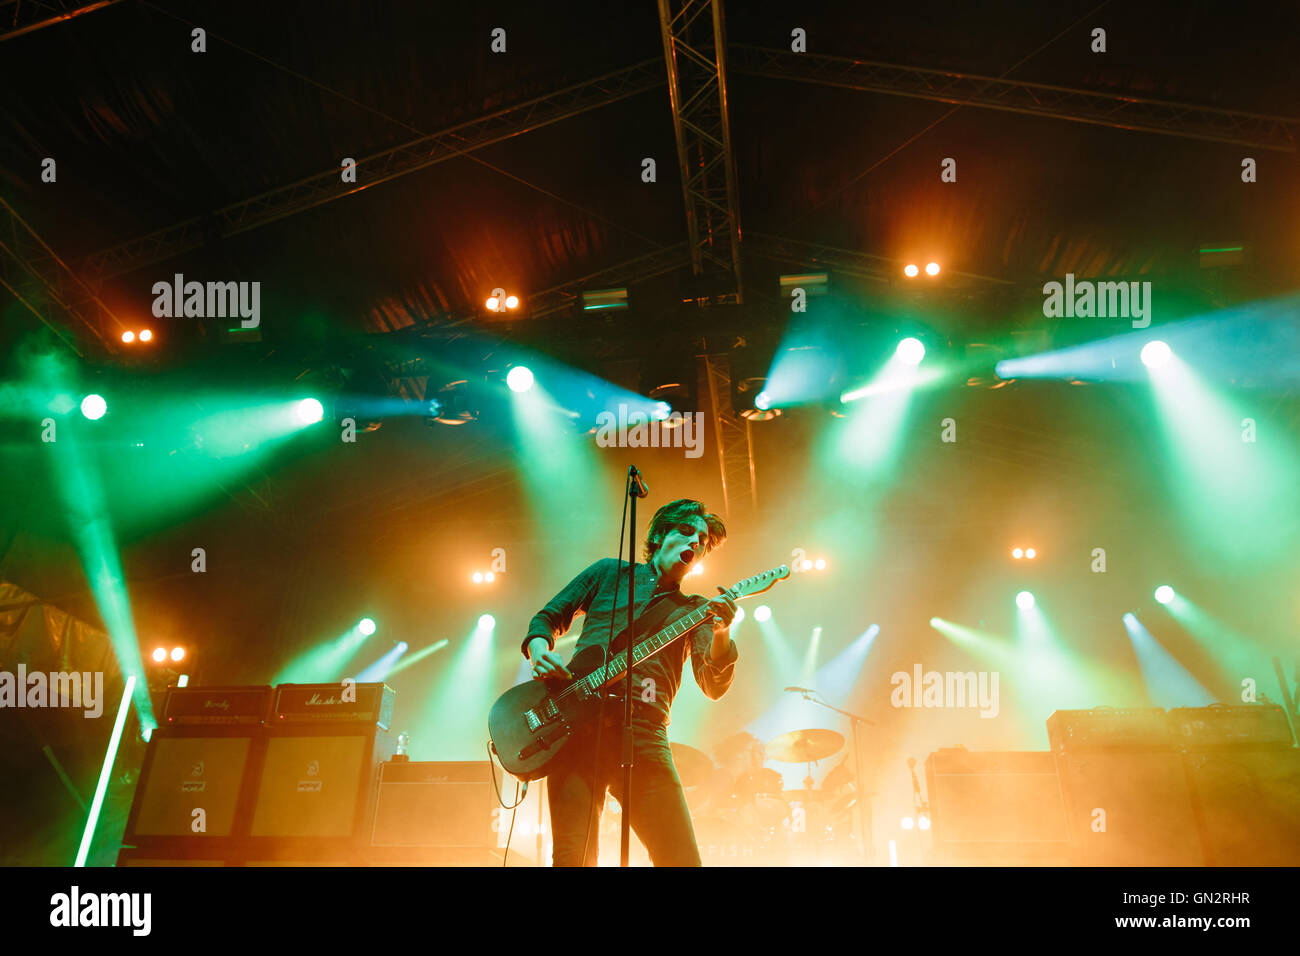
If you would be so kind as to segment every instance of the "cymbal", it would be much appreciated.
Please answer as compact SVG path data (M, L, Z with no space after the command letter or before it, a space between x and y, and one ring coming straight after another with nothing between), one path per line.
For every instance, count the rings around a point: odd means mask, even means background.
M790 732L777 737L766 744L766 756L771 760L790 763L812 763L830 756L838 751L844 744L845 738L839 732L823 729L810 729Z
M715 768L711 759L698 749L682 743L670 743L673 761L683 787L688 788L702 785L709 780Z

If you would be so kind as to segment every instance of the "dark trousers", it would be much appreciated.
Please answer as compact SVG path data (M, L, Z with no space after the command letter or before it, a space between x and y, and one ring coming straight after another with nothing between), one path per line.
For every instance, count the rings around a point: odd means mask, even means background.
M620 764L621 741L621 715L606 718L597 760L595 727L579 732L557 757L555 767L548 776L548 799L551 818L554 866L597 865L599 818L609 791L622 803L624 772ZM654 866L701 866L701 862L692 824L671 754L666 727L634 719L634 758L631 801L631 827L647 850ZM584 840L588 847L585 862L583 858Z

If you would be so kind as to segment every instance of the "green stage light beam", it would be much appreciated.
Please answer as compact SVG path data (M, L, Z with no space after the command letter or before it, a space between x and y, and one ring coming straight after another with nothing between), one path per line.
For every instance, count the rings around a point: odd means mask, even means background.
M295 658L283 667L271 683L314 683L331 682L344 676L345 667L364 644L368 636L357 624L341 635L315 647Z
M85 575L114 649L120 672L124 678L136 678L133 687L142 736L147 740L157 724L149 694L120 559L98 475L85 461L75 433L65 428L59 440L45 444L51 453L56 488L68 519L70 531Z
M550 394L537 383L528 392L510 392L512 413L515 426L515 440L522 453L517 458L520 469L530 472L530 479L524 482L530 509L539 525L548 527L572 526L574 514L583 514L604 492L604 471L594 452L590 437L576 432L569 411L561 407ZM601 544L594 540L571 542L576 552Z
M441 639L409 656L402 658L389 672L389 678L443 649L450 644L449 639Z
M134 676L127 676L125 685L110 739L76 858L73 867L84 867L92 844L94 834L100 815L132 700L132 696L136 683Z
M1234 684L1239 689L1244 680L1251 679L1257 684L1272 676L1271 653L1258 642L1229 628L1183 595L1176 592L1164 608L1182 625L1184 630Z
M811 634L804 659L801 680L808 681L814 677L817 667L817 660L822 633L822 628L819 626L814 628Z
M1285 436L1264 436L1261 440L1246 441L1245 420L1253 418L1247 411L1214 394L1175 353L1164 366L1149 370L1153 396L1164 435L1166 450L1176 470L1171 477L1174 496L1180 511L1200 547L1195 551L1217 567L1226 558L1238 563L1271 563L1294 552L1300 537L1300 495L1296 494L1298 470L1294 452Z
M499 692L499 680L493 651L496 628L484 628L476 624L465 640L461 641L446 669L440 674L428 701L417 720L418 735L413 735L413 747L418 748L422 760L480 760L487 732L486 715Z

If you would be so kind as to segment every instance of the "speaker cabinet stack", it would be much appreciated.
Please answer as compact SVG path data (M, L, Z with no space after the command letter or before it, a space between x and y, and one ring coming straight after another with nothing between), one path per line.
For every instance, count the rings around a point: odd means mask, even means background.
M164 720L149 742L119 858L121 865L273 865L352 864L364 861L369 842L380 764L391 757L395 747L389 730L395 693L383 684L171 689L164 710Z
M1198 708L1071 711L1057 711L1047 722L1065 796L1074 861L1085 866L1297 865L1300 861L1300 763L1284 712L1274 705L1214 706Z

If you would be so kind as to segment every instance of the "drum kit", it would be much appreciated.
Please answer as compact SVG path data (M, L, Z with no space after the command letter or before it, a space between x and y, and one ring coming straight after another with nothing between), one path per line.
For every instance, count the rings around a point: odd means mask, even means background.
M693 822L702 863L706 866L770 866L849 862L856 849L852 813L855 798L853 776L845 758L814 788L814 765L837 755L845 746L845 736L830 729L807 729L783 734L765 743L745 732L726 739L714 749L716 761L697 747L672 742L672 757ZM617 866L621 807L611 793L600 826L600 865ZM808 772L801 789L786 791L781 773L766 763L806 764ZM649 866L650 860L639 840L633 837L629 859L633 866Z
M813 784L815 765L838 754L845 746L845 736L828 729L808 729L788 732L764 743L748 734L738 734L722 742L715 750L716 763L700 750L684 744L672 743L673 758L692 814L702 861L706 866L799 865L826 862L853 852L853 776L842 760L816 788ZM770 762L807 765L803 789L786 790L780 772L765 765Z

